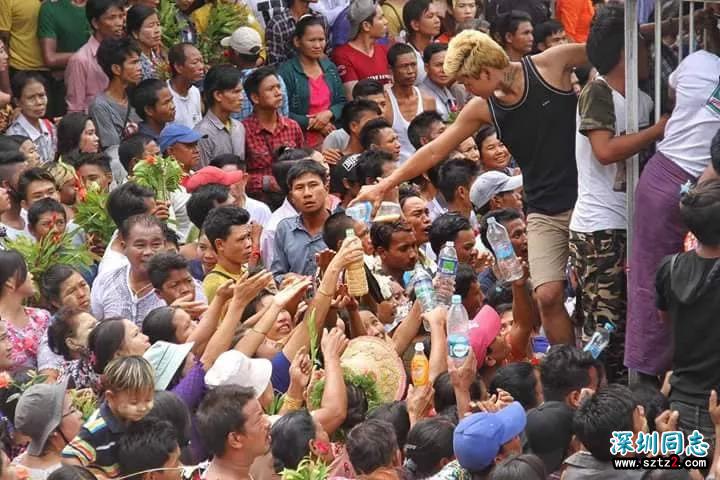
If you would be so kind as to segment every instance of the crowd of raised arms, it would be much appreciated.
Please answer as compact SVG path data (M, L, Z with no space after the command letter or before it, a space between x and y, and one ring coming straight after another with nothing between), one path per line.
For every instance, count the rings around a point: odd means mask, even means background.
M720 479L720 22L720 6L669 1L637 0L637 53L626 50L625 4L613 0L0 0L0 480L136 479L141 480L553 480ZM637 63L638 85L626 84L626 56ZM640 171L631 210L625 193L634 168ZM626 133L627 118L638 119L639 131ZM654 24L655 8L663 7L661 24Z

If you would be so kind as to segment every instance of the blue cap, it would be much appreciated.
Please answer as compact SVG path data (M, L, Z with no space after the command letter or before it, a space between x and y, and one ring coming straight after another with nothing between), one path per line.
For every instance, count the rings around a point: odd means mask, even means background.
M164 152L171 146L177 143L194 143L198 141L202 138L206 138L208 135L203 135L195 131L184 125L173 123L169 123L161 132L159 139L159 147L162 152Z
M488 413L482 412L473 414L463 419L456 428L454 434L454 451L457 459L462 467L472 472L481 472L492 465L502 446L523 432L526 425L526 412L520 403L516 401L496 413Z

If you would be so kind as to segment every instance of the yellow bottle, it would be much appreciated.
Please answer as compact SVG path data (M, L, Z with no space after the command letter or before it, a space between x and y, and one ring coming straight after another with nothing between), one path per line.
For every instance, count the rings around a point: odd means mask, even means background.
M348 293L354 297L361 297L367 295L369 291L367 280L364 267L364 261L361 260L347 267L346 272L346 281L348 289ZM349 238L355 238L355 233L353 229L346 229L346 236Z
M415 344L415 354L412 359L411 364L411 375L413 384L415 387L419 387L427 385L429 381L429 362L424 352L424 348L423 343L419 342Z

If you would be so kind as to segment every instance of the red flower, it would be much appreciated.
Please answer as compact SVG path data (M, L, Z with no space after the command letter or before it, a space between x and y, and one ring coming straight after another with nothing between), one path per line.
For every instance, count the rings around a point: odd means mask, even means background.
M145 157L145 162L150 165L154 165L155 164L157 160L155 156L150 156L152 155Z
M37 342L34 338L30 337L25 337L22 342L23 344L23 348L29 352L30 353L34 354L37 352L37 348L38 348Z
M226 58L229 58L230 56L230 52L229 50L225 50L222 55Z
M12 380L10 376L7 372L3 372L1 373L0 374L0 389L4 389L8 387L12 382Z

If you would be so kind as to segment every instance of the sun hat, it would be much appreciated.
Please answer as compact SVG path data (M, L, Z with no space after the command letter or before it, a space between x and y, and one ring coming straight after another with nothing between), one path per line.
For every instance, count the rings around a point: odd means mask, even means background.
M30 387L20 396L16 409L14 426L20 432L28 436L31 440L27 450L30 455L37 456L41 455L48 439L52 432L59 427L63 418L63 407L65 399L67 381L54 384L37 384Z
M155 391L161 391L166 390L178 370L184 363L187 356L194 346L194 342L182 344L176 344L163 341L157 341L147 350L143 356L153 367L155 375Z
M221 354L205 376L205 382L208 387L215 387L229 384L252 388L256 398L261 396L265 391L271 380L272 370L272 363L266 359L250 358L244 354L236 350L230 350Z

